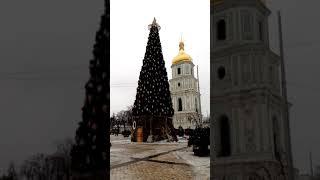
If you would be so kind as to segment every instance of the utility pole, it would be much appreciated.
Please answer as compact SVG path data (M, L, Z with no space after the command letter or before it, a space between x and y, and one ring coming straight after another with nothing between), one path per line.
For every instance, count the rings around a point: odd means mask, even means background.
M287 138L288 138L285 144L286 145L287 155L287 159L288 163L287 165L289 169L289 173L288 178L291 180L293 180L294 179L293 174L293 162L292 158L291 141L290 129L289 114L289 105L287 96L287 92L286 79L284 56L283 39L282 28L281 13L282 12L278 11L278 17L279 37L280 49L281 65L281 69L282 91L282 95L284 99L284 110L285 129Z
M202 125L202 118L201 103L200 91L199 78L198 65L197 66L197 80L198 84L197 82L198 86L198 92L199 106L199 112L200 116L199 119L200 117L200 122Z
M312 157L312 153L310 150L309 154L310 166L310 173L312 178L314 178L313 165Z

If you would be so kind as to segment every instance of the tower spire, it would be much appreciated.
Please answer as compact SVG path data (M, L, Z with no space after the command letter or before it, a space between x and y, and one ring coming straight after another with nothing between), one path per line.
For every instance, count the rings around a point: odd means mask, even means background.
M181 34L179 46L179 50L181 50L179 51L184 50L184 43L182 37L182 32Z

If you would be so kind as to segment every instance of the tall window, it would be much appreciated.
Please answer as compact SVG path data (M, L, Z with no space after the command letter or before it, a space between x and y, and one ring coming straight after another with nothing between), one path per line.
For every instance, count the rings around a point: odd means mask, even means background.
M226 24L225 20L221 19L223 20L219 20L217 24L217 39L220 40L226 40Z
M263 41L263 22L260 21L258 24L259 28L258 26L259 30L258 34L259 32L259 40L262 41Z
M182 99L180 98L178 98L178 111L182 111Z
M197 113L198 111L198 107L197 98L195 98L195 107Z
M273 117L272 121L273 123L273 135L274 149L275 157L278 159L280 159L280 154L279 147L280 149L279 145L280 143L279 134L279 125L276 117Z
M243 30L243 40L253 40L254 37L253 32L253 16L250 14L251 13L246 11L242 13L242 20L243 24L242 22Z
M223 115L220 119L220 143L221 147L220 151L219 156L224 157L226 157L231 155L231 150L230 127L229 121L228 117L224 116Z
M181 74L181 70L180 66L177 70L179 76Z

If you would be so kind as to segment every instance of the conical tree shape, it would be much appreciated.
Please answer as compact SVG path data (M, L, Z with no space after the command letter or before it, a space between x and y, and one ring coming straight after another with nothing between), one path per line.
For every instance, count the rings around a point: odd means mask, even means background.
M155 115L172 117L174 113L174 109L172 107L172 102L170 93L169 88L169 84L165 64L163 57L160 39L159 34L159 28L158 24L154 21L150 26L150 31L147 44L146 51L143 61L143 65L140 73L137 90L136 99L134 103L133 112L134 116Z
M150 31L147 44L146 51L143 61L143 65L140 73L136 97L133 108L133 115L137 117L140 120L144 118L144 122L140 121L138 125L143 126L145 134L150 132L149 136L152 132L149 129L163 129L173 137L176 136L172 134L173 130L172 122L171 118L174 114L174 110L172 106L172 102L169 88L169 84L164 60L163 57L160 39L159 34L160 26L157 24L155 18L153 22L149 27ZM157 135L156 131L154 135L164 136L164 132L158 133ZM167 132L168 130L168 126L171 130L171 132Z
M85 84L86 95L85 102L82 111L82 119L76 132L75 144L72 149L71 154L71 164L73 179L104 179L108 176L109 160L109 151L110 153L109 145L110 141L109 132L109 74L110 71L109 66L109 57L107 49L109 49L109 33L107 36L107 23L109 23L109 16L107 17L105 13L101 18L100 28L96 34L96 40L93 51L93 58L90 62L90 80ZM107 10L107 2L105 2L106 8Z

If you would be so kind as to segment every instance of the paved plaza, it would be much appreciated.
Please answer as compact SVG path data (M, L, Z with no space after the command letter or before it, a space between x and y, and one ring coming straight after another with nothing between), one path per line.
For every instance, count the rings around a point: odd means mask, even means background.
M114 180L186 180L190 179L201 180L209 180L210 164L210 157L198 157L193 155L192 148L187 146L187 141L184 139L180 139L178 143L169 143L165 142L155 143L131 143L129 138L125 138L121 135L117 136L111 136L111 141L112 145L110 154L111 162L111 179Z

